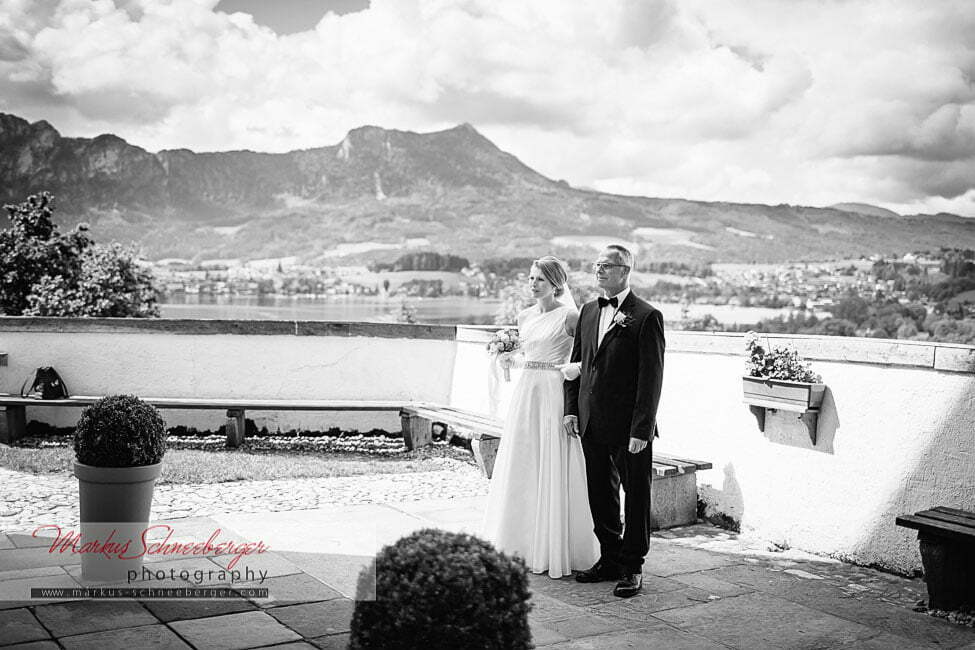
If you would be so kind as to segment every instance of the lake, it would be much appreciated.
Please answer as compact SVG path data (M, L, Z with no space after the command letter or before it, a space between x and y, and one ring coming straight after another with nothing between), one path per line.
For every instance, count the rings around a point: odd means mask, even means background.
M166 297L160 307L162 318L189 319L361 321L370 322L397 322L404 301L401 297L385 298L373 296L324 296L320 297L212 295L206 294L177 294ZM447 324L494 324L494 315L500 307L500 300L450 296L441 298L409 298L404 302L415 311L416 322ZM753 324L763 319L789 314L791 310L721 305L696 305L689 305L689 315L695 319L710 313L723 324ZM680 321L682 305L675 303L654 303L671 327Z

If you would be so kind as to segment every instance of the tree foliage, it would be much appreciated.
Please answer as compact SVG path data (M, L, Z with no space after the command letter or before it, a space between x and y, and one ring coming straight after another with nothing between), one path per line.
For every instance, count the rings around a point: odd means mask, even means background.
M30 196L21 204L5 205L12 227L0 232L0 312L9 315L118 317L154 317L159 315L156 292L151 272L136 265L134 250L116 244L99 246L89 237L86 224L81 224L68 233L61 233L53 220L53 197L47 192Z

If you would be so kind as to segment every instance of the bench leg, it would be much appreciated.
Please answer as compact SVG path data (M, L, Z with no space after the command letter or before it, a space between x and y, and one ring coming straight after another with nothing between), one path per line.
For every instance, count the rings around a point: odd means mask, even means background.
M697 484L695 472L687 473L664 477L653 475L652 480L650 526L652 530L664 529L693 524L697 522Z
M226 446L229 448L238 448L243 442L246 428L245 423L245 411L242 409L228 409L226 413L227 418L226 427L227 438L226 439Z
M471 449L478 465L482 473L486 478L490 479L493 473L493 468L499 447L500 439L496 437L475 435L471 442Z
M432 444L432 424L430 420L417 415L401 411L400 415L404 442L407 450L413 450L427 445Z
M975 609L975 562L972 558L971 547L922 532L919 535L919 544L928 596L928 608L948 611Z
M26 407L21 405L5 407L5 416L0 424L0 443L11 444L26 435Z

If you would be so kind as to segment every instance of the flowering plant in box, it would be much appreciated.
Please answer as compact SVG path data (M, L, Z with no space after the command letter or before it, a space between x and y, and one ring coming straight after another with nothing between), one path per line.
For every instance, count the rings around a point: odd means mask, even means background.
M797 382L818 383L822 381L821 376L812 370L808 361L804 360L795 349L787 347L771 347L767 349L760 344L758 335L754 332L747 332L746 337L746 348L748 355L748 360L746 364L746 376Z
M510 366L511 364L509 355L520 348L520 342L518 330L513 328L507 328L496 331L487 345L487 349L489 353L495 356L498 361L502 364L505 380L510 382Z

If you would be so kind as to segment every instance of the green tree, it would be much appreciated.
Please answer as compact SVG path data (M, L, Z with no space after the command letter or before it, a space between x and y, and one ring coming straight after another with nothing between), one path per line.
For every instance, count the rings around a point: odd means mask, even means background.
M8 315L21 315L27 307L34 287L46 275L76 277L80 271L80 253L92 244L86 232L87 226L80 225L68 234L59 234L52 218L53 208L53 197L46 193L31 196L23 203L5 206L12 226L0 232L0 311Z
M828 308L835 319L846 320L858 324L865 320L868 316L870 311L870 303L858 296L854 295L849 295Z
M10 230L0 231L0 310L7 315L128 317L158 317L158 308L151 273L136 264L134 252L119 245L97 246L87 233L87 226L82 224L66 234L60 233L53 219L53 197L47 192L28 197L24 203L4 206L12 223Z
M135 264L135 252L116 243L108 246L95 245L85 249L81 254L80 274L76 277L45 275L34 287L28 299L29 305L24 311L24 315L77 317L82 316L115 317L159 317L156 293L151 272Z

